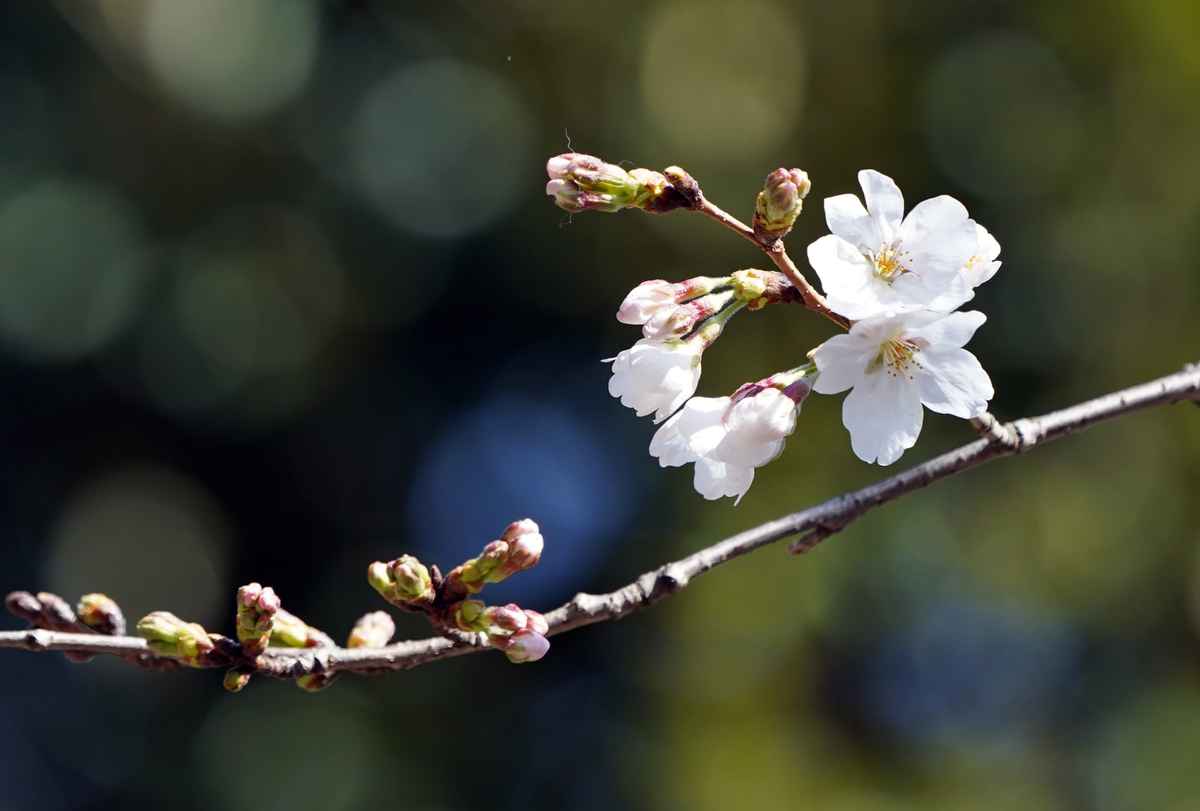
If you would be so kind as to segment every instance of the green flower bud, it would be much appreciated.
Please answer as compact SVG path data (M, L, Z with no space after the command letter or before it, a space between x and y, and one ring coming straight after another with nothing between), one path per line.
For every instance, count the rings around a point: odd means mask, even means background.
M79 620L88 627L100 634L107 635L124 635L126 631L126 621L119 606L115 601L103 594L94 593L81 596L76 610Z
M406 603L427 602L432 601L434 595L431 577L428 569L416 558L410 555L404 555L391 563L390 571L394 584L394 592L398 600Z
M485 632L489 629L491 622L486 612L486 607L483 602L476 600L463 600L453 606L449 612L456 626L461 630L469 632Z
M316 673L304 675L296 679L296 685L305 692L314 693L324 690L331 686L336 680L339 674L337 673Z
M758 194L753 222L754 231L761 241L773 242L785 236L790 231L802 209L803 200L812 187L806 172L801 170L780 168L767 175L763 190Z
M170 612L156 611L142 618L136 625L137 634L147 640L150 650L157 655L177 659L192 666L198 666L203 655L213 650L215 644L201 625L194 623L187 623Z
M252 672L244 669L236 668L227 671L223 680L223 686L225 690L231 693L239 693L250 681L252 676Z
M296 648L313 647L311 629L305 622L298 617L283 609L279 609L274 616L274 621L270 633L270 644L275 646Z
M395 583L391 575L388 564L381 561L377 561L369 564L367 576L368 582L382 597L390 602L395 599Z
M766 271L755 269L745 269L734 272L731 276L732 287L736 298L741 301L751 302L763 296L768 290L770 278Z

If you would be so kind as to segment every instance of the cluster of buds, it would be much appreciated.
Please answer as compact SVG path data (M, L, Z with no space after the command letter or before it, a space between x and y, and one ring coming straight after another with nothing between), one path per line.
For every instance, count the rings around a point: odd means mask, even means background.
M124 635L126 627L125 617L117 603L103 594L85 594L80 600L75 611L61 596L48 592L31 593L16 590L5 597L5 606L10 613L24 620L32 627L68 633L95 633L105 635ZM69 661L80 663L89 661L93 658L90 654L72 651L64 654Z
M451 597L477 594L489 583L498 583L517 573L531 568L537 564L543 551L544 541L537 524L529 518L510 523L500 538L488 544L478 557L469 560L458 566L447 575L444 588L447 595Z
M368 582L383 598L393 605L410 610L423 610L432 603L436 595L429 569L416 558L410 555L404 555L388 563L377 561L368 566Z
M443 577L436 567L428 568L409 554L388 563L374 562L368 569L368 582L389 602L405 609L425 613L435 627L485 635L492 646L504 651L512 662L536 661L544 656L550 646L546 638L548 627L543 616L513 604L489 607L482 601L469 598L480 593L489 584L499 583L520 572L531 569L539 562L544 548L544 539L536 522L527 518L510 523L499 538L487 544L479 555L460 564ZM386 644L393 630L390 619L384 615L374 620L368 614L352 634L352 646L372 646ZM309 689L320 689L327 685L327 678L305 678L301 685ZM722 280L711 280L713 287Z
M351 649L364 648L379 648L386 647L395 633L395 626L391 617L386 612L378 611L361 616L349 633L346 646ZM296 685L307 692L318 692L327 688L336 681L338 673L314 673L299 677L296 681Z
M136 626L137 634L146 640L151 651L157 655L174 659L193 667L203 667L205 655L211 653L215 647L215 642L200 624L186 622L168 611L155 611L139 620Z
M612 213L629 207L659 213L679 208L696 208L700 203L699 189L694 180L681 168L672 165L662 172L641 168L628 170L590 155L570 152L549 158L546 167L548 179L546 192L562 210L575 213L591 210Z
M753 223L754 234L765 244L770 244L786 236L791 230L802 209L803 201L812 187L807 173L799 169L778 168L768 175L763 188L757 196Z
M536 661L545 656L550 646L547 636L549 627L545 617L538 612L524 609L513 603L502 606L487 606L479 600L463 600L452 607L450 614L458 630L485 634L490 645L504 652L511 663L523 663Z
M281 601L271 587L264 588L257 582L240 587L237 593L236 634L245 654L252 656L263 653L271 642L277 614L281 609Z

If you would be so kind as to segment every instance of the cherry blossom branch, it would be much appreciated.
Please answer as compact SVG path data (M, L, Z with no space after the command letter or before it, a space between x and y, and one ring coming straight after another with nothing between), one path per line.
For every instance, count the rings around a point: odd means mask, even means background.
M1200 402L1200 366L1190 364L1184 371L1039 416L1003 424L984 418L979 421L986 436L874 484L749 529L681 559L656 568L619 589L605 594L577 594L572 600L544 615L551 636L591 624L620 619L682 590L698 576L718 566L780 540L799 535L789 548L792 553L806 552L868 512L902 496L996 458L1017 454L1132 412L1183 401ZM453 635L403 642L383 647L282 649L270 648L256 656L246 656L238 644L226 639L209 658L192 664L201 667L232 667L275 678L293 679L345 672L372 673L409 669L431 662L490 649L484 633L459 633ZM156 656L144 638L33 630L0 633L0 648L91 654L112 654L144 667L175 669L177 661Z
M761 239L753 229L700 194L700 205L696 210L754 245L762 251L788 279L799 292L806 307L833 322L844 330L849 329L850 322L830 309L824 298L803 275L788 254L782 238L769 241Z

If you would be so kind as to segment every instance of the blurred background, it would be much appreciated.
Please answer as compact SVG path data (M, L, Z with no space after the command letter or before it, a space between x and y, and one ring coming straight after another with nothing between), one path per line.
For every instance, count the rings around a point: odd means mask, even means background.
M815 188L791 241L795 257L824 230L820 198L856 190L855 170L875 167L895 177L910 203L944 192L960 198L1003 244L1004 269L974 300L991 318L971 345L996 381L998 416L1036 414L1200 361L1200 149L1200 6L1188 0L1055 3L721 0L401 3L384 0L64 0L0 5L0 436L4 446L1 590L107 591L132 619L159 608L229 631L234 588L253 579L276 586L287 607L341 639L357 615L383 606L363 581L366 562L407 552L450 567L525 514L540 522L549 544L539 568L496 589L493 596L546 610L579 590L604 590L736 531L885 476L851 456L837 398L811 397L784 457L763 470L741 506L702 501L687 470L660 471L645 449L654 428L608 397L603 363L638 336L612 318L625 291L644 278L720 275L765 259L698 216L565 216L543 194L545 157L572 147L632 166L685 165L714 201L748 220L762 178L779 164L807 169ZM467 657L377 679L345 679L320 696L266 680L230 697L214 672L147 674L109 661L74 667L57 657L0 652L0 809L351 809L637 809L820 808L826 811L1195 809L1200 795L1200 412L1183 405L1130 417L1016 460L1001 461L871 514L802 560L773 547L729 565L643 616L555 638L548 659L516 669L498 655ZM795 363L831 329L799 307L740 316L707 356L701 394L716 395ZM898 470L971 438L964 423L934 415ZM422 622L401 616L400 637L426 636Z

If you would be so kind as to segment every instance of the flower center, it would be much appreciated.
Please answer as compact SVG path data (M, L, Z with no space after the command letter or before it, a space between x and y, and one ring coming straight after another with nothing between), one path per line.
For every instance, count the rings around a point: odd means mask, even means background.
M877 253L870 257L874 265L876 275L884 281L890 283L901 274L907 271L902 262L905 252L901 250L899 244L888 244Z
M914 356L927 344L920 339L905 338L897 336L886 341L881 345L879 353L873 360L869 366L867 371L882 369L889 375L895 377L903 376L911 381L913 378L912 371L914 367L919 367L920 363Z

